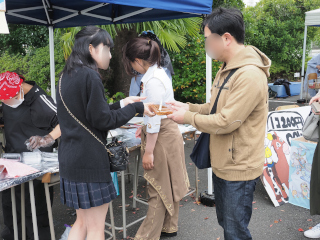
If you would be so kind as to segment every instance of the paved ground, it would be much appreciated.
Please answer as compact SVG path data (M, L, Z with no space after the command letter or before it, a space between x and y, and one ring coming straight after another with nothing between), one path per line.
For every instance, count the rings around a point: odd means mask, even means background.
M264 240L297 240L304 239L303 232L299 232L299 228L306 230L320 222L320 216L310 216L309 210L288 204L275 208L269 198L261 182L259 180L254 196L254 209L250 227L253 239ZM207 239L220 240L224 239L222 228L217 224L215 209L201 205L194 204L194 200L190 195L181 201L180 219L178 236L171 239L184 240L198 240ZM56 235L58 240L65 229L63 225L67 224L71 225L75 220L74 211L60 204L59 197L59 186L54 186L55 197L53 205L53 212ZM132 184L127 181L126 183L127 209L127 221L130 222L142 216L146 213L147 207L141 204L137 204L139 209L132 210L132 199L130 198L132 189ZM191 141L186 141L185 147L187 168L191 184L194 185L194 166L191 162L189 155L193 146ZM270 111L274 110L277 106L295 104L298 97L293 97L285 99L278 99L270 100ZM120 225L122 221L121 214L121 199L119 196L114 202L114 210L116 218L116 225ZM199 170L199 189L202 191L207 189L207 170ZM132 239L138 229L139 224L128 228L128 239ZM140 179L138 192L145 197L145 181ZM3 223L2 211L0 209L0 229L2 229ZM117 239L122 239L122 233L117 230Z

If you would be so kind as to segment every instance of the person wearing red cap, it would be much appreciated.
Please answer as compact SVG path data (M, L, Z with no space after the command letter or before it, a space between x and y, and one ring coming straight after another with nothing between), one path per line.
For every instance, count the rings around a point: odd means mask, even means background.
M58 124L58 119L56 114L57 110L55 103L52 98L47 95L44 90L33 82L29 81L25 81L24 77L14 72L6 72L0 74L0 99L2 103L3 110L4 132L6 141L5 150L6 153L20 153L29 151L24 141L34 135L48 135ZM39 180L34 180L35 196L39 235L39 240L46 240L51 238L50 233L45 195L44 186ZM2 191L2 204L5 228L4 226L1 236L4 240L14 240L11 198L11 189ZM33 239L33 230L29 192L28 185L26 185L25 201L26 205L26 225L27 239ZM21 191L20 187L15 187L18 217L18 223L19 231L21 231L20 214ZM51 153L54 147L46 147L42 150ZM50 188L51 202L53 199L53 189ZM54 142L53 137L48 137L47 141Z

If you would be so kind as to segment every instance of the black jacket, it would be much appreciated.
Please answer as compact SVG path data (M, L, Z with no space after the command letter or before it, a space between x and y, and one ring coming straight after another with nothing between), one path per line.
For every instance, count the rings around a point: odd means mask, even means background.
M5 152L10 153L19 153L28 151L24 142L32 136L37 135L43 136L48 134L58 123L58 119L56 113L57 111L56 106L52 98L47 95L40 87L33 82L25 82L33 86L28 93L24 95L25 100L21 105L16 108L12 108L4 104L3 105L3 115L6 143L5 148ZM52 152L52 147L47 148L41 148L42 151Z
M86 67L75 69L70 75L66 73L62 76L61 89L62 97L67 106L74 115L102 141L106 144L107 131L121 126L128 122L137 113L143 113L144 109L143 103L138 103L130 104L124 108L120 108L120 103L108 104L104 95L104 88L102 82L98 73L91 69ZM58 117L62 134L58 152L59 156L60 176L71 181L80 182L111 182L109 158L106 149L69 114L61 101L58 83L57 90L57 99Z

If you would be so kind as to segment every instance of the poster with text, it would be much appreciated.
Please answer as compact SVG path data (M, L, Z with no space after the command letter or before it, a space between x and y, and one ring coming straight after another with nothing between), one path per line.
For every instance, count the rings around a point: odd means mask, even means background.
M267 121L265 143L265 161L263 173L261 177L262 182L275 207L285 204L289 201L289 168L290 160L291 140L302 136L302 128L306 119L310 112L311 108L308 106L304 107L295 108L279 111L269 112Z

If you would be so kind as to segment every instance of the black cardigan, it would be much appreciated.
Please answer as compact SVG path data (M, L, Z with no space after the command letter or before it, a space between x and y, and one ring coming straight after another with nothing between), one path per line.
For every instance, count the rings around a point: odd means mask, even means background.
M106 100L104 94L104 88L101 80L99 74L95 71L87 67L76 68L71 74L64 73L61 81L61 89L62 97L67 106L72 113L101 140L106 144L107 131L121 126L128 122L135 114L144 112L144 106L141 102L128 105L122 109L119 102L109 105ZM58 83L57 92L57 114L59 121L62 134L58 152L59 156L59 160L60 176L71 181L80 182L111 182L109 158L106 149L69 114L61 101Z

